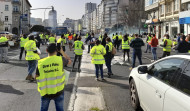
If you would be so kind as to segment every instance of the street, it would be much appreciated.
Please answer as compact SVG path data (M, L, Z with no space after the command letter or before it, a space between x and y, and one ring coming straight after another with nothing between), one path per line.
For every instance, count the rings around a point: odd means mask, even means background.
M69 77L69 82L66 86L65 91L65 98L64 109L67 110L81 111L85 111L89 110L93 108L97 108L104 111L133 111L132 106L131 108L129 89L129 84L128 79L130 72L129 68L131 63L125 62L124 64L122 61L122 51L120 50L116 55L112 61L112 68L114 75L112 78L107 78L107 70L105 65L104 68L104 74L107 81L105 82L99 82L95 81L95 76L94 71L95 73L94 65L91 64L91 58L89 54L87 54L87 45L83 56L81 68L82 72L81 73L71 72L70 79ZM18 60L19 49L10 51L8 55L10 59L10 63L4 64L6 63L0 63L0 86L2 87L0 91L0 99L4 101L0 101L0 107L2 111L36 111L40 109L40 96L37 90L37 83L30 83L24 79L27 75L27 61L25 61L23 56L22 62ZM143 64L147 64L151 62L146 58L152 58L152 55L149 53L143 53ZM45 50L46 46L45 45L41 47L42 55L41 53L41 58L48 56ZM68 46L66 48L66 53L70 56L73 61L74 55L73 51L69 51ZM56 111L55 110L54 102L51 102L50 109L48 110L52 111ZM65 69L70 71L72 66L70 66ZM76 82L76 87L73 87L75 80ZM160 51L158 55L162 55ZM102 99L99 95L98 94L102 95ZM138 59L136 64L138 66ZM97 97L100 97L98 100L97 101ZM142 48L145 49L145 47ZM72 89L75 88L75 90Z

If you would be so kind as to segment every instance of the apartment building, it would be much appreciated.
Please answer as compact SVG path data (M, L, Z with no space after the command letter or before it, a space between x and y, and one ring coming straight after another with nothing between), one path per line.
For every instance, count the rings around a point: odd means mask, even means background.
M179 14L179 22L181 26L181 32L184 32L185 35L190 34L190 0L182 0L181 3L181 12Z
M0 0L0 18L1 20L0 31L6 31L14 33L12 34L29 33L30 25L30 11L31 5L29 1L27 0Z
M6 31L10 32L12 29L12 5L11 0L0 0L0 31Z

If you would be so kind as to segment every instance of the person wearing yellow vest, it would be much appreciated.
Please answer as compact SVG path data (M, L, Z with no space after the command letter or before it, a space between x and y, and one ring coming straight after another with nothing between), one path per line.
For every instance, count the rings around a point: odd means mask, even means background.
M146 41L147 43L147 47L145 52L146 54L149 50L149 53L151 53L151 45L148 43L150 43L152 38L150 33L149 35L148 33Z
M56 109L56 111L64 111L64 90L66 82L66 78L64 70L64 66L71 63L70 57L67 56L67 53L66 55L62 49L60 52L63 56L64 57L58 56L57 55L57 49L56 44L49 44L46 50L48 53L48 57L45 58L38 61L38 66L36 70L36 79L38 87L38 92L40 93L41 97L41 111L48 111L50 101L53 100L54 100Z
M61 35L61 39L60 37L57 42L57 47L59 51L61 49L61 47L64 52L67 50L65 48L66 40L64 36L65 35ZM60 54L58 51L57 56L61 56L61 52Z
M80 35L76 41L75 41L73 45L75 56L72 69L71 71L73 71L75 64L75 63L78 58L78 63L79 61L78 66L78 70L79 74L81 71L80 67L81 65L81 61L83 53L84 47L82 40L81 42L81 38Z
M103 37L102 33L99 37L99 39L102 43Z
M52 34L50 38L49 39L49 44L56 43L56 39L53 34Z
M19 59L20 61L22 58L22 56L24 51L24 47L27 41L29 40L26 34L24 34L23 37L20 38L20 47L21 49ZM26 50L25 52L25 57L26 55Z
M47 44L49 37L49 35L47 33L45 36L45 44Z
M8 39L4 36L6 35L1 35L0 38L0 64L1 62L8 63L9 61L9 60L7 56L8 52Z
M104 56L106 64L107 70L108 68L108 72L107 75L108 73L108 78L111 78L111 75L113 75L111 68L111 64L112 58L115 56L112 54L112 50L114 46L113 45L110 38L108 38L110 37L106 38L106 47L105 45L106 52L105 56Z
M37 60L41 59L40 58L39 54L38 49L36 46L36 42L34 40L34 36L30 36L29 39L28 43L27 41L26 43L24 47L24 48L27 53L25 58L28 62L28 77L27 75L26 80L28 80L33 81L34 79L32 75L36 68L37 62Z
M165 35L164 44L160 46L164 47L163 48L163 53L162 58L168 56L170 56L172 45L173 47L172 42L169 38L169 35L167 34Z
M105 47L102 45L101 45L99 40L97 40L96 43L96 45L91 49L90 54L92 58L92 59L91 63L94 64L95 64L96 76L96 81L99 81L99 71L100 69L101 79L103 81L105 81L103 73L103 64L105 64L105 61L104 56L106 53Z
M40 36L42 45L44 45L45 41L45 36L42 32L39 36Z
M125 55L127 52L128 61L130 61L129 55L130 49L130 44L129 39L127 33L122 40L122 49L124 54L123 55L123 60L125 63Z

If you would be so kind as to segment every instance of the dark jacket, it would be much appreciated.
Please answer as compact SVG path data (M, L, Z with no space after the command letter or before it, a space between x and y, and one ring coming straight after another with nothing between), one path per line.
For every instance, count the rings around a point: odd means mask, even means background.
M109 46L107 45L105 46L106 52L106 54L104 56L105 59L111 59L115 56L110 52L109 51Z
M103 37L101 45L102 44L105 48L106 44L106 38L108 37Z
M135 49L141 49L141 47L145 45L142 39L140 38L136 38L133 40L132 41L130 44L130 48L131 47Z
M187 53L188 51L189 49L190 51L190 44L184 40L184 41L179 42L179 43L175 49L178 50L179 53Z

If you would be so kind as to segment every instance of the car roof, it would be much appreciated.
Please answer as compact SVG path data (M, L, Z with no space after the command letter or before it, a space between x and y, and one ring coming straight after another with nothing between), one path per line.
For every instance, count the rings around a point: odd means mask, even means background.
M190 54L189 53L186 53L182 54L173 55L166 57L167 58L178 58L189 59L190 61Z

